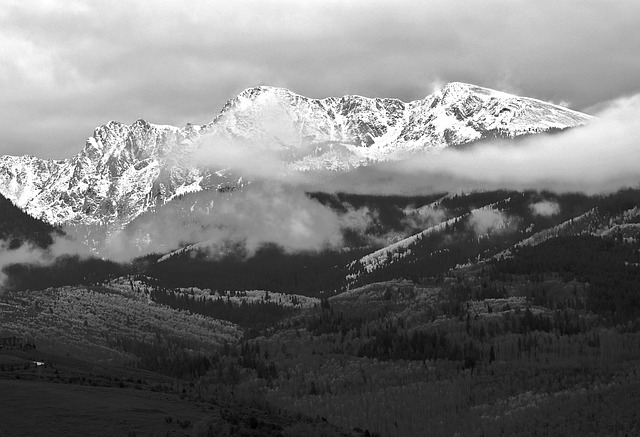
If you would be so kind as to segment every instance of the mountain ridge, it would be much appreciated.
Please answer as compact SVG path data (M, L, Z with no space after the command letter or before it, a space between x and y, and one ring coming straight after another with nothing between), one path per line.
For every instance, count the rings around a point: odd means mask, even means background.
M591 116L535 99L522 97L458 82L453 82L423 99L405 103L398 99L351 96L310 99L283 88L263 86L248 88L227 102L212 122L204 125L188 124L183 127L153 124L141 118L129 125L114 120L97 127L77 156L63 160L45 160L28 156L0 156L0 192L28 213L51 224L96 225L119 229L144 212L183 193L221 187L231 182L224 166L205 168L193 160L192 153L200 147L216 147L220 144L247 144L252 147L273 152L293 171L345 171L373 163L407 158L415 153L459 146L488 137L513 137L588 124Z

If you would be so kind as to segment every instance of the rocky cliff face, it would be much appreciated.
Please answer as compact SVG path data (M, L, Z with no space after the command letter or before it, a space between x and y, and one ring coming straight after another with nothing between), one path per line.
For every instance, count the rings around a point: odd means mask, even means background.
M0 156L0 192L29 214L53 224L97 225L120 228L142 213L183 193L218 187L225 183L223 168L202 168L190 158L193 151L218 141L233 145L237 141L254 147L275 151L293 171L342 171L380 161L403 159L414 153L462 145L487 137L509 137L577 126L587 123L591 116L551 104L462 83L452 83L424 99L408 103L393 99L377 99L354 96L320 99L309 99L282 88L266 87L249 88L229 101L213 121L205 126L188 125L182 128L156 125L140 120L128 125L113 121L96 129L79 154L68 160L43 160L29 156ZM207 142L200 141L205 134Z
M188 157L194 146L193 140L198 137L201 127L190 125L181 129L168 126L156 126L139 119L130 126L115 122L110 122L96 129L80 153L69 160L59 161L39 160L35 158L3 156L0 160L0 191L32 215L53 224L99 223L103 224L126 223L153 205L170 200L174 196L190 190L198 190L207 187L207 174L191 164Z

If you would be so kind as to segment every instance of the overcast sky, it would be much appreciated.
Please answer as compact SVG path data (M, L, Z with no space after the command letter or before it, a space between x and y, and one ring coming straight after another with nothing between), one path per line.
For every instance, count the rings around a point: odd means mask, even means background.
M49 158L64 158L78 153L95 127L114 119L128 124L139 118L161 124L209 123L226 101L247 87L262 85L283 86L305 96L317 98L354 94L372 97L396 97L406 101L423 98L435 88L449 81L462 81L569 105L575 109L595 112L605 101L640 92L640 1L551 0L521 1L506 0L458 1L291 0L213 1L20 1L2 0L0 7L0 154L28 154Z

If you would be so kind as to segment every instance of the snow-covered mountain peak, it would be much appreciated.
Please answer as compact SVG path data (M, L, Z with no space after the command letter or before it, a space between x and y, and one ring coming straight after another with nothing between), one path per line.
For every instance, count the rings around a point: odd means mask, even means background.
M446 94L480 94L500 96L507 96L516 97L515 95L501 91L476 85L463 82L453 81L455 82L450 82L444 85L440 91L443 95Z
M447 126L442 130L453 134L449 141L445 138L447 145L461 144L484 137L511 137L583 125L593 119L589 115L536 99L518 96L504 92L460 82L453 82L445 85L443 89L422 100L428 107L427 111L434 116L432 123L439 126Z
M459 82L452 82L445 85L440 92L444 104L456 105L469 99L477 99L484 103L486 107L499 108L498 113L511 110L515 107L519 106L527 110L533 110L537 108L545 108L549 111L547 115L552 116L572 116L574 120L584 123L592 118L592 116L558 105L529 97L524 97L476 85Z
M217 142L232 146L238 141L246 146L272 150L294 171L343 171L376 162L406 158L415 153L463 145L482 138L510 137L578 126L589 122L590 116L548 103L459 82L452 82L425 98L407 103L391 98L371 98L354 95L317 99L307 98L284 88L261 86L246 89L226 103L217 117L205 126L189 124L182 128L151 123L140 118L129 125L113 120L97 128L78 155L70 159L57 161L26 157L0 157L0 192L29 213L51 223L100 224L122 226L146 210L184 193L217 186L222 183L220 169L200 169L190 156L197 147L208 147ZM208 141L199 141L204 134Z
M34 216L53 224L97 224L118 228L159 202L167 201L178 193L206 188L206 171L199 169L188 158L195 146L193 142L202 128L192 125L181 129L171 126L154 125L140 118L130 125L115 121L110 121L104 125L97 127L79 154L70 159L58 161L4 157L0 158L0 191Z
M290 96L303 97L299 95L286 88L281 87L261 85L262 86L257 86L248 88L241 92L238 97L251 99L255 99L260 97L271 96L281 97L279 98Z
M246 111L251 109L255 110L266 106L273 105L294 104L298 101L305 98L285 88L270 86L256 86L244 90L234 97L226 102L219 115L216 119L219 119L230 113L238 111Z

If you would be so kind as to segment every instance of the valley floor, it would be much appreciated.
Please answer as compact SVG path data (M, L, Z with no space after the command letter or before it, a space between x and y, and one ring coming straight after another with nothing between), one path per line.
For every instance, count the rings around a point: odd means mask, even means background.
M0 436L6 437L19 436L115 436L120 435L191 436L192 425L183 428L178 424L177 420L188 421L191 425L206 421L212 414L211 407L206 404L187 401L174 394L159 393L131 388L96 387L76 384L51 383L38 381L8 380L0 380L0 409L3 413L3 418L0 424ZM166 419L173 416L171 423Z

